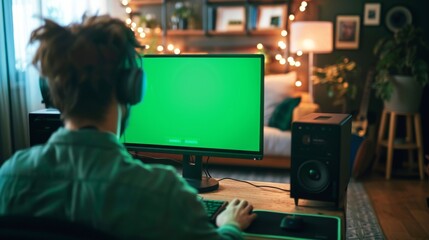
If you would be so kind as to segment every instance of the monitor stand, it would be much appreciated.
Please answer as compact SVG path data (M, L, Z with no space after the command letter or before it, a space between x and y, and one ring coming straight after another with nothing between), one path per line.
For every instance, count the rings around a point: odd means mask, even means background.
M194 156L191 159L191 155L183 155L183 170L182 175L189 184L196 189L201 193L209 192L217 190L219 187L219 182L213 178L202 176L202 156Z

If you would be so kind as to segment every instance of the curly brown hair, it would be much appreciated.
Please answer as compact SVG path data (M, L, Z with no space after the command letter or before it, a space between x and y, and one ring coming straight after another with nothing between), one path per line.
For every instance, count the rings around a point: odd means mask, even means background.
M84 16L81 23L74 23L67 26L62 26L48 19L44 19L44 24L31 33L30 44L39 40L40 44L33 59L33 63L39 70L42 76L47 79L53 104L61 113L63 118L84 118L99 121L104 119L107 108L116 95L117 84L121 79L122 70L130 66L136 66L137 47L141 47L136 39L132 30L122 21L106 15L100 16Z

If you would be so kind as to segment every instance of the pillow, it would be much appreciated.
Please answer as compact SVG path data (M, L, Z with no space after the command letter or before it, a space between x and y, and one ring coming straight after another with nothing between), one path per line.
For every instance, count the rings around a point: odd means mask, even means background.
M272 114L277 105L285 98L292 95L295 89L294 85L297 78L297 73L293 71L285 74L266 75L264 81L264 125L267 125Z
M270 119L269 120L268 126L277 128L284 131L289 130L291 129L291 125L292 121L293 113L294 108L300 103L301 99L301 97L298 97L294 98L287 98L282 101L275 109Z

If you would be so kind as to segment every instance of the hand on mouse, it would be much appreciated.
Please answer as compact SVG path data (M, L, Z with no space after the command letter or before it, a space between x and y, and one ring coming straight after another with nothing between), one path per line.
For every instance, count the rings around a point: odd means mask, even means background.
M252 222L256 218L256 214L252 213L253 209L253 205L252 205L245 200L233 199L227 206L224 211L220 213L216 219L216 223L219 227L226 224L232 224L238 227L242 230L246 229Z

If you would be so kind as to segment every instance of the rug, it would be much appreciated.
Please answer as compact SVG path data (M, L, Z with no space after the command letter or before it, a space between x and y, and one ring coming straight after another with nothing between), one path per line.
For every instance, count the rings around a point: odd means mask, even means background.
M378 220L364 187L362 183L354 180L351 180L348 187L346 222L347 226L346 233L346 239L355 240L371 239L376 240L380 240L384 239L384 235L379 224ZM290 183L290 174L289 170L273 169L264 169L241 167L233 167L211 166L208 169L211 176L215 178L220 178L227 177L241 180L262 181L267 182Z

